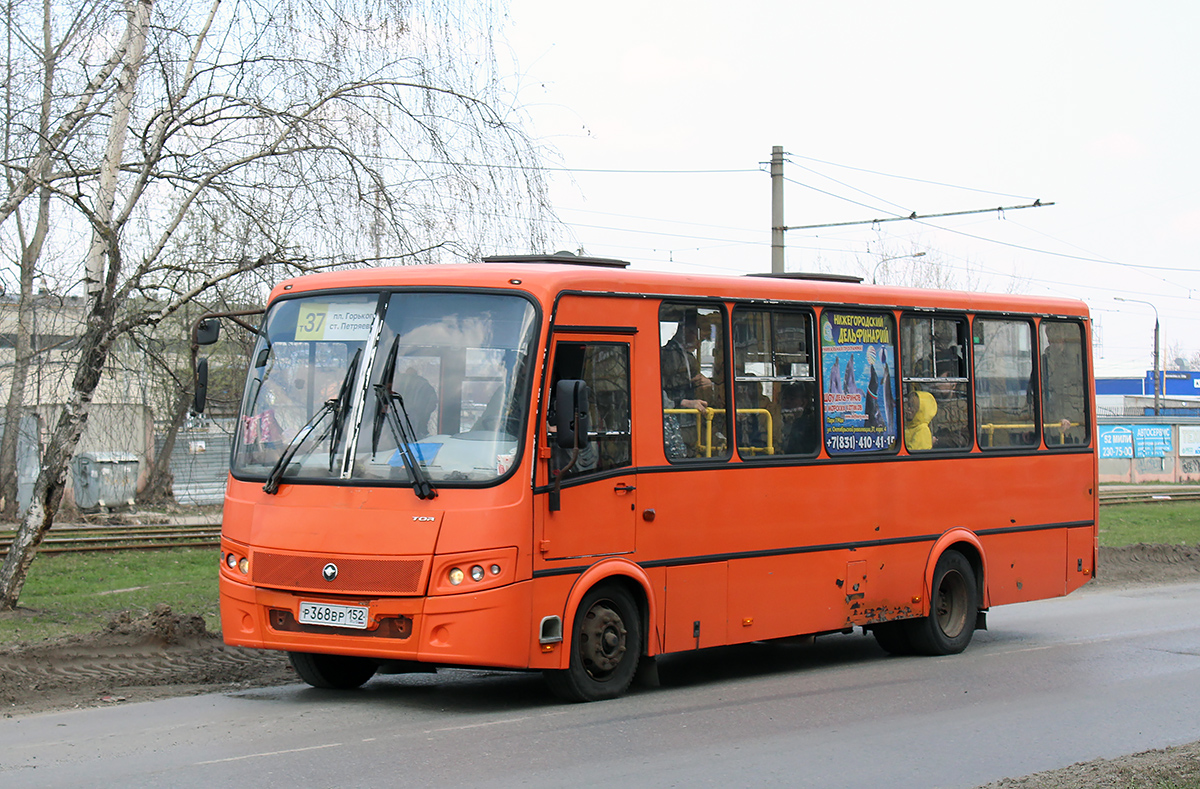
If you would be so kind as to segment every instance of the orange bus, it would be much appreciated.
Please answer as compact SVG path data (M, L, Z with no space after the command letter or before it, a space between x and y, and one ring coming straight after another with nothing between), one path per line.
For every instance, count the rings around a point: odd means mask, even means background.
M660 655L712 646L865 629L890 653L951 654L963 650L994 605L1065 595L1093 577L1097 550L1097 484L1090 323L1086 305L1070 300L869 286L832 275L717 277L631 271L620 261L559 255L488 258L484 263L339 271L295 278L274 287L250 362L224 505L220 576L221 627L226 644L286 651L301 678L317 687L356 688L374 675L454 666L541 670L557 695L577 701L616 697Z

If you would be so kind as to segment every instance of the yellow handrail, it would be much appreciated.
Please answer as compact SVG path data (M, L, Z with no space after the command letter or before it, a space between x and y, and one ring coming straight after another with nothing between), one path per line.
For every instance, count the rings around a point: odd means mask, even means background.
M695 416L698 436L703 435L704 440L696 442L696 449L706 457L712 457L713 443L713 422L716 415L723 415L727 413L727 409L719 408L707 408L705 415L705 425L701 424L701 414L699 409L683 408L665 408L663 414L691 414ZM735 415L752 414L760 414L765 415L767 424L767 444L765 449L767 454L774 454L773 435L773 415L768 409L758 408L735 408Z
M996 429L1009 430L1032 430L1036 428L1036 423L1013 423L1009 424L997 423L980 424L980 430L987 433L989 447L994 441L994 433ZM1065 445L1066 433L1070 428L1080 426L1081 423L1075 423L1068 420L1064 420L1054 423L1043 423L1042 427L1047 434L1056 427L1059 433L1059 445Z

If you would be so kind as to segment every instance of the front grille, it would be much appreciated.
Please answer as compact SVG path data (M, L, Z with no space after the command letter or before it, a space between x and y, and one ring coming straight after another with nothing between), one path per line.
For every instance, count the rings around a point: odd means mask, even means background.
M422 591L424 578L425 560L420 558L359 558L345 557L333 559L326 557L264 552L255 552L251 563L253 583L260 586L329 593L415 595ZM322 569L331 562L337 566L337 577L327 582Z

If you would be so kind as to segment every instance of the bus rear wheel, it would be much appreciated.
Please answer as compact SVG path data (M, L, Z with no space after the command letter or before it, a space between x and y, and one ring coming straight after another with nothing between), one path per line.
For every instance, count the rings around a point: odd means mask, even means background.
M552 692L564 701L579 702L616 698L627 690L635 674L642 648L642 630L639 610L632 596L621 586L610 583L597 586L585 595L576 612L572 632L569 668L562 670L545 671L545 678Z
M979 608L979 597L975 573L969 561L958 551L948 550L941 555L936 565L933 578L930 613L925 617L910 621L909 639L916 652L927 655L946 655L961 653L971 641Z
M376 672L377 663L370 659L361 657L297 652L288 652L290 661L299 676L312 687L327 689L351 689L359 687L369 680Z

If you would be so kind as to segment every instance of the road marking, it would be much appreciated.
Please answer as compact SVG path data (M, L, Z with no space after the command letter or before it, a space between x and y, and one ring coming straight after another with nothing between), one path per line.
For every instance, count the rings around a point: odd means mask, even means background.
M250 754L239 756L198 762L193 764L196 766L230 762L254 758L272 756L317 750L335 747L341 747L342 743L331 743L309 747Z
M470 724L426 730L426 734L465 730L503 724L520 722L529 720L531 716L525 716L517 718L508 719Z

